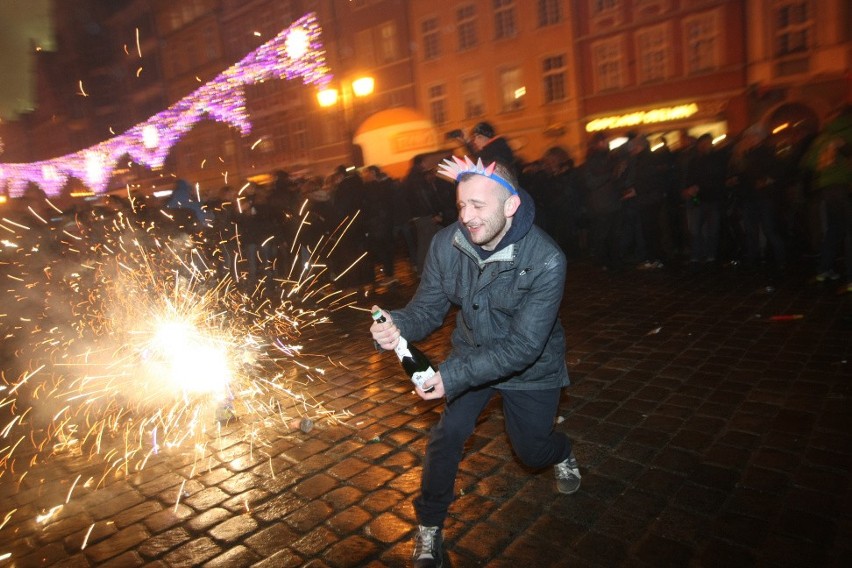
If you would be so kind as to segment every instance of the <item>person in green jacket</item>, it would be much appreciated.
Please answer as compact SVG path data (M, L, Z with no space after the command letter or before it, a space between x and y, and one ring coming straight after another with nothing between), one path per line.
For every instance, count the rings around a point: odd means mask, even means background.
M822 282L840 279L841 275L834 271L836 258L841 249L845 249L844 283L839 290L840 294L852 292L852 105L847 104L834 119L827 123L822 131L814 140L803 158L803 166L812 174L812 188L819 192L825 212L825 229L818 271L815 281Z

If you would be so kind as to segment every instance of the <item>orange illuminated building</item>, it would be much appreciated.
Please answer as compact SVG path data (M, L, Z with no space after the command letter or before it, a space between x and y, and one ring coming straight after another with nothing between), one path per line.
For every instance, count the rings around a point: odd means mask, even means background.
M458 128L467 132L479 121L489 121L524 160L538 159L549 146L562 145L576 155L579 151L580 125L577 114L578 90L573 70L576 66L572 38L573 3L562 0L477 0L447 3L430 0L411 0L410 5L410 21L418 105L418 109L431 119L443 135ZM448 147L456 143L446 140Z
M586 138L598 130L615 137L634 132L649 135L653 144L664 140L675 147L684 135L698 136L707 132L717 137L742 130L749 122L746 101L746 45L743 0L582 0L575 3L577 10L576 26L577 74L580 85L583 126Z

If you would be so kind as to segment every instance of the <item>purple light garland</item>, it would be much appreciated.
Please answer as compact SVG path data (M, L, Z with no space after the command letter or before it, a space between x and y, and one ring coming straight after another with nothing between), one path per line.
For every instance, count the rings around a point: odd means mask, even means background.
M9 197L20 197L30 182L37 184L49 197L58 196L70 177L78 178L97 194L105 191L117 163L125 155L151 169L161 167L173 146L206 114L210 119L237 127L243 136L251 132L251 124L246 106L244 86L269 79L301 79L306 84L324 88L332 78L325 62L325 54L320 38L321 30L314 13L308 13L212 80L163 111L132 127L120 135L78 152L48 160L29 163L0 163L0 190L6 185Z

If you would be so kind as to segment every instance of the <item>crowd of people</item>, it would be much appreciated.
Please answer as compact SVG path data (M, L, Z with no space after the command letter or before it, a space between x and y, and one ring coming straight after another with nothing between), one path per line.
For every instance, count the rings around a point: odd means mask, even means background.
M536 162L519 165L521 185L529 190L536 203L536 220L562 247L570 259L588 256L607 270L658 269L673 264L693 267L726 264L747 269L764 269L774 278L783 278L791 264L812 271L814 282L838 282L841 292L852 292L852 233L850 207L852 196L852 115L847 106L815 137L796 139L781 131L773 134L760 125L751 126L733 140L716 140L709 134L685 138L676 150L669 148L664 137L652 145L643 134L629 132L626 143L613 149L605 133L592 136L583 164L577 165L562 147L552 147ZM845 251L845 260L837 260L841 251Z
M431 236L440 228L455 221L455 205L452 185L435 177L434 169L425 167L417 158L408 174L402 181L389 177L379 166L372 165L357 169L340 166L328 176L296 178L284 171L276 171L272 182L264 185L250 185L239 190L229 186L222 188L218 197L201 203L186 198L186 183L179 179L165 209L171 209L170 217L181 220L180 227L209 234L223 257L221 270L237 272L234 278L250 288L262 280L270 291L276 281L292 275L294 261L326 264L325 277L340 289L364 292L397 284L395 266L396 254L402 249L416 274L420 270Z
M523 162L489 122L478 123L466 136L460 130L450 134L468 157L506 164L535 201L535 220L560 246L571 261L587 257L607 271L650 270L683 265L691 267L728 265L766 271L774 278L784 277L790 265L811 271L814 282L836 283L840 292L852 291L852 207L850 201L852 114L847 106L816 137L798 139L754 125L733 139L716 140L709 134L681 137L676 148L670 148L664 136L651 142L641 133L629 132L623 145L613 148L609 136L599 132L590 139L584 160L578 164L563 146L550 147L538 160ZM402 250L415 275L421 273L432 236L458 218L453 185L436 175L436 155L415 156L405 177L391 178L375 164L358 169L341 166L325 177L296 178L283 171L275 171L271 184L221 188L216 198L200 202L190 183L178 179L164 207L176 228L206 232L220 247L222 270L242 271L242 282L251 286L266 276L267 284L286 273L299 253L305 261L322 245L334 251L326 259L329 275L341 288L366 290L395 284L395 255ZM163 217L149 208L149 214L163 225ZM46 207L37 200L29 200L38 210Z

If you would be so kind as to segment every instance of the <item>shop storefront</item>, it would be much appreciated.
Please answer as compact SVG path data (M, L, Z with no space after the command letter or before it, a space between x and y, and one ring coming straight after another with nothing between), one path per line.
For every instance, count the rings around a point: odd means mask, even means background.
M585 124L585 130L588 137L598 132L605 132L615 145L632 133L639 133L645 135L654 147L664 143L672 148L677 148L686 136L697 137L706 133L711 134L717 142L723 142L730 132L736 132L745 126L744 113L739 111L738 97L734 99L711 98L698 100L664 101L651 107L626 109L615 109L611 113L589 117Z

